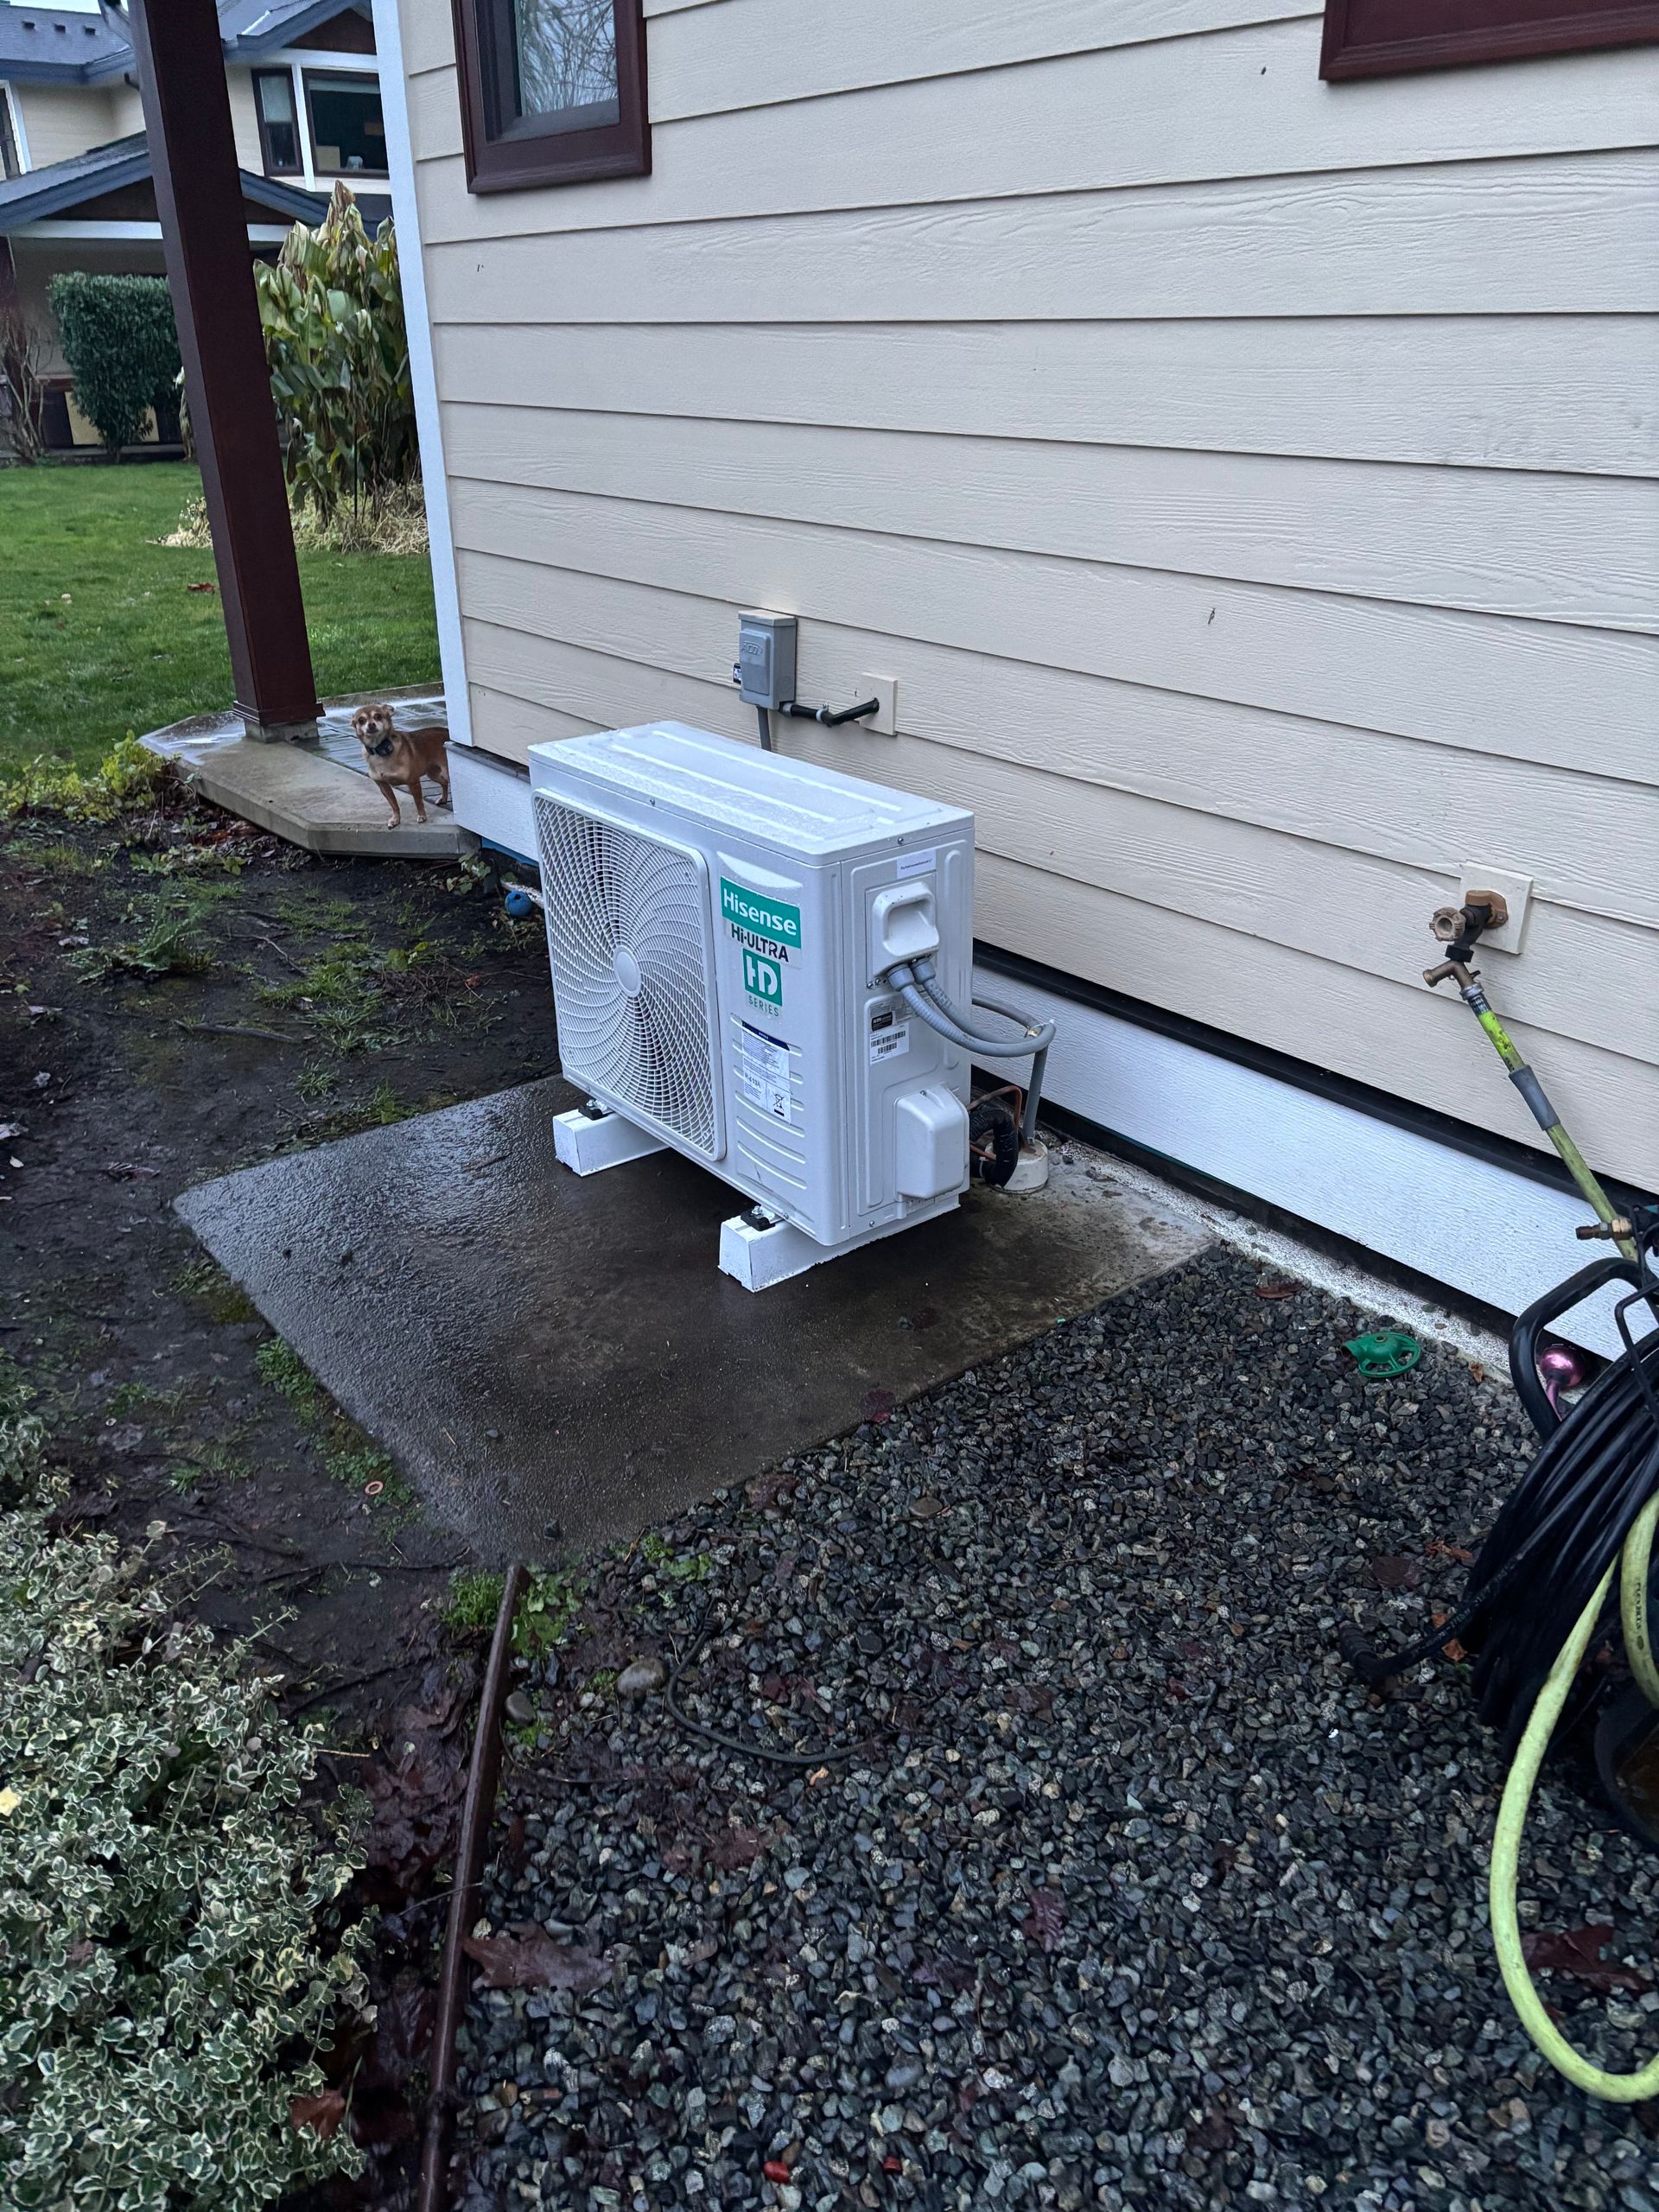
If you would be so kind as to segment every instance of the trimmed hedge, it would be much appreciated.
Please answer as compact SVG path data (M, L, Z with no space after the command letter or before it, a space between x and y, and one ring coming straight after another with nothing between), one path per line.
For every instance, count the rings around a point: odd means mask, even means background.
M154 406L158 415L175 405L181 359L170 296L165 278L135 275L103 275L76 271L54 276L48 291L58 322L65 356L73 377L76 404L97 429L111 455L139 437L146 411Z

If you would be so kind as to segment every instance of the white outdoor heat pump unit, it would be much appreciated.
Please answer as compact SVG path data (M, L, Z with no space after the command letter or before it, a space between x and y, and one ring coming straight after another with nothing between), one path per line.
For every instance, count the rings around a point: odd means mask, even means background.
M668 722L533 747L530 768L563 1070L590 1103L555 1122L559 1158L583 1173L670 1146L715 1172L753 1203L721 1229L721 1267L754 1289L955 1206L969 1179L969 1052L917 1014L912 963L932 977L941 1004L967 1002L972 983L973 816L785 756Z

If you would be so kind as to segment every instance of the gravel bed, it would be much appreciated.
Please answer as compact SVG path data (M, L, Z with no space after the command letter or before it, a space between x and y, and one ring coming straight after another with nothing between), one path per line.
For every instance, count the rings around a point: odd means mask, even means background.
M537 1711L505 1774L488 1928L534 1922L595 1964L596 1987L475 1990L463 2032L460 2204L483 2207L1060 2207L1620 2208L1659 2212L1654 2115L1592 2104L1542 2064L1508 2010L1486 1934L1483 1882L1502 1763L1451 1663L1375 1697L1333 1656L1337 1624L1357 1612L1402 1638L1427 1627L1529 1447L1509 1386L1433 1348L1409 1376L1362 1384L1340 1345L1375 1318L1218 1250L597 1563L578 1636L525 1686ZM1617 1923L1617 1955L1648 1974L1657 1866L1558 1777L1540 1793L1527 1862L1539 1927ZM1581 2045L1621 2065L1659 2044L1659 1995L1648 1986L1608 1997L1553 1974L1545 1992ZM685 1715L744 1740L836 1754L791 1770L709 1742L677 1720L660 1691L623 1696L615 1675L637 1658L682 1659L709 1631L677 1691Z

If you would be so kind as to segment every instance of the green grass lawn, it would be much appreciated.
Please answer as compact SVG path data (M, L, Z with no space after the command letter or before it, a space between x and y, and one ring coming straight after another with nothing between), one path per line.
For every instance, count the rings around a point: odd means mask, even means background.
M188 715L227 706L232 696L229 663L219 596L188 587L214 581L213 555L152 543L174 528L185 502L200 493L199 472L188 463L0 468L0 779L41 756L58 765L94 766L128 729L142 734ZM323 696L437 680L439 671L429 565L426 558L307 550L300 562L317 684Z

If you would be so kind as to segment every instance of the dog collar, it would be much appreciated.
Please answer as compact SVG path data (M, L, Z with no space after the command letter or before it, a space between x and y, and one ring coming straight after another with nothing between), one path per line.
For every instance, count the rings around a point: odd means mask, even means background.
M381 757L387 756L393 748L393 736L388 736L370 746L366 749L372 756Z

